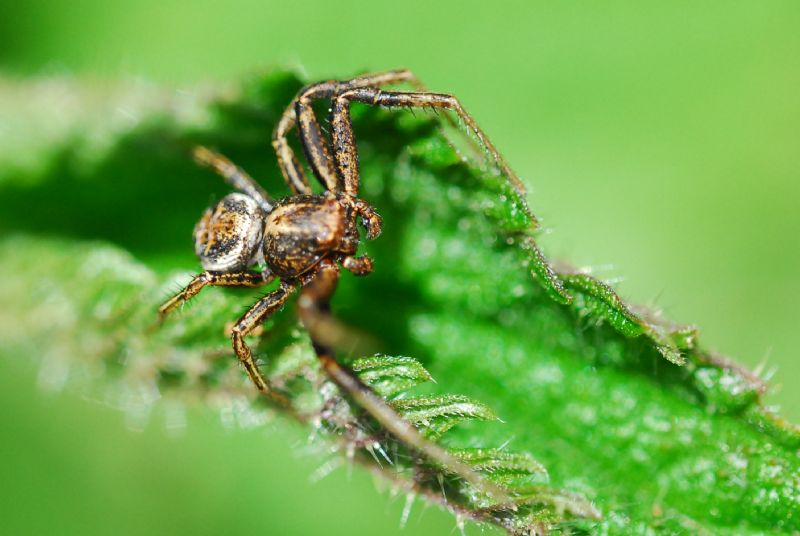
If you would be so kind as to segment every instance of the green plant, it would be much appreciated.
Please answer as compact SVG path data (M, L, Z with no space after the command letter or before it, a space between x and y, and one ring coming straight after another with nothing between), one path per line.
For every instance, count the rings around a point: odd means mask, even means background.
M431 119L359 108L355 118L362 159L364 197L376 206L386 221L386 233L366 247L376 260L376 273L365 279L344 278L333 304L337 316L378 338L388 356L353 356L349 364L427 434L507 490L521 506L515 513L414 455L336 393L320 374L306 338L289 308L268 323L257 349L272 379L292 393L296 418L317 429L320 444L332 444L406 491L447 505L461 518L495 523L515 532L554 530L569 533L661 533L753 534L800 530L800 464L797 459L800 433L759 404L765 386L751 374L699 347L695 329L666 322L655 313L626 304L608 285L568 267L553 268L535 243L532 216L505 179L461 161ZM111 148L85 150L84 134L49 144L44 165L24 174L7 168L0 177L1 225L12 232L0 240L0 291L19 306L15 325L6 327L7 350L32 355L58 355L45 369L95 379L134 408L146 408L161 396L232 408L238 418L256 422L273 410L258 401L232 358L223 329L255 295L252 291L206 290L187 311L158 331L153 329L155 307L196 266L188 236L210 193L225 191L217 178L195 167L187 153L196 142L220 148L278 195L280 180L266 141L272 124L302 82L292 75L278 73L248 82L235 97L209 103L204 120L181 121L163 112L153 112L137 127L110 135Z

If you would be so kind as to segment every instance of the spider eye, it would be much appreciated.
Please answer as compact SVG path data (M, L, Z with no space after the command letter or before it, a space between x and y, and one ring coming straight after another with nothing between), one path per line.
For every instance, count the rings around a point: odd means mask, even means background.
M216 205L206 211L194 229L195 251L204 269L211 271L228 272L244 270L250 265L259 251L263 233L263 212L255 200L244 194L234 193L226 196Z

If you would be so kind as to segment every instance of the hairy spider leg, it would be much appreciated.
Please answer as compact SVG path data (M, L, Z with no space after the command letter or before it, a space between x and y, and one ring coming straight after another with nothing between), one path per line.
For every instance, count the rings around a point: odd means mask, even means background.
M163 304L158 311L158 320L159 324L163 322L167 315L199 293L205 286L251 287L258 287L271 283L276 277L267 271L263 272L248 271L229 273L219 273L204 271L193 278L191 282L182 290Z
M295 194L312 194L310 184L294 152L287 141L287 134L298 122L297 104L303 98L302 109L310 108L310 102L316 99L331 98L335 93L356 87L389 85L407 81L419 89L425 88L409 70L402 69L363 75L347 81L326 81L312 84L301 89L291 103L287 106L273 132L272 143L284 180ZM329 164L330 160L323 163L320 171L319 163L308 158L312 171L324 187L330 189L327 184L336 173ZM305 116L305 121L316 122L317 128L312 127L312 136L321 130L312 112ZM311 146L323 152L327 147L312 142Z
M353 197L357 197L360 189L359 176L359 161L355 137L352 127L349 101L333 98L331 102L330 122L331 126L331 138L334 160L342 179L344 191Z
M287 139L288 132L297 124L302 145L312 172L325 189L336 190L339 181L330 159L328 147L309 101L301 103L301 99L311 94L328 94L337 82L329 81L314 84L303 88L287 107L273 131L272 142L282 174L286 182L295 194L312 194L310 183ZM312 129L304 134L304 129ZM298 109L304 112L302 117Z
M410 70L406 69L400 69L366 74L342 83L339 93L345 90L360 87L379 87L400 83L408 83L416 92L425 93L429 93L430 91L426 84ZM464 136L475 157L480 158L485 154L485 149L475 140L473 136ZM452 127L459 132L463 132L463 130L455 119L450 115L445 115L445 121ZM444 134L449 140L449 136L446 131Z
M298 313L311 338L313 346L322 368L334 383L377 421L392 435L433 462L439 464L446 470L462 478L483 492L492 496L501 502L508 503L509 508L514 508L510 498L504 490L489 482L471 468L438 445L424 438L415 427L402 417L368 386L361 381L355 374L335 359L333 349L325 342L331 338L325 331L329 326L337 324L330 312L330 299L336 289L340 272L339 267L330 259L323 259L313 273L306 277L298 301Z
M343 186L332 157L327 138L323 135L321 126L313 109L313 100L318 97L314 94L300 96L294 104L298 130L303 149L312 171L315 176L325 189L332 192L341 191Z
M297 288L297 282L282 281L279 287L262 298L248 309L233 327L231 337L233 349L252 382L261 393L284 407L290 407L290 402L286 397L271 388L267 380L260 371L244 338L257 327L263 323L269 316L280 309Z
M273 131L272 140L272 145L276 155L280 170L285 182L294 194L299 194L312 195L311 187L303 169L293 150L288 143L286 135L294 126L296 122L295 110L293 104L285 110Z
M264 188L260 185L242 169L237 166L226 157L203 146L196 146L192 152L197 163L211 168L224 178L227 183L236 189L254 199L265 212L269 212L274 208L275 203Z
M477 138L493 159L495 164L500 170L506 176L523 199L525 198L525 187L483 131L466 111L457 98L449 94L425 92L385 91L372 87L361 87L347 90L338 94L333 98L332 109L340 108L347 109L348 102L355 101L375 106L392 107L445 109L455 112ZM346 119L336 123L341 127L332 131L333 146L338 146L341 139L345 145L354 143L354 136L352 132L352 125L347 114ZM357 178L349 180L357 182Z
M338 82L339 90L371 86L378 87L406 82L423 90L424 86L418 78L409 69L396 69L371 73L367 73L351 79Z
M308 160L312 170L324 187L333 182L333 174L339 171L345 192L356 196L359 188L358 179L358 158L354 136L349 115L349 102L345 99L338 102L335 97L350 90L362 88L373 88L400 83L408 83L417 90L409 95L436 95L451 101L442 103L424 103L421 107L446 108L455 111L477 138L466 136L469 145L476 155L481 155L488 151L501 171L507 176L516 190L525 199L525 187L485 134L456 98L450 95L431 93L420 79L410 70L401 69L363 75L346 81L327 81L305 86L285 110L273 133L273 143L284 178L290 186L299 180L305 187L301 189L293 188L296 193L310 193L310 188L300 165L286 138L289 131L298 123L298 101L304 100L300 107L305 113L303 122L309 122L311 131L305 136L309 143L304 142L304 151L314 153ZM321 129L310 107L311 100L332 98L331 119L334 131L332 135L333 153L338 170L332 170L329 161L325 156L331 152L326 145L319 140ZM453 127L460 130L458 123L449 115L445 115L446 121ZM304 136L302 130L303 126L299 125L301 140ZM413 107L410 103L398 106ZM385 106L392 106L387 103L380 103Z

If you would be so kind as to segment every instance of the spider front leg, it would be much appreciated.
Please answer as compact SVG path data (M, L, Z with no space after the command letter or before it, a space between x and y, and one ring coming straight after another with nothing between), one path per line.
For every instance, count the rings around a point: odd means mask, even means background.
M313 85L300 93L284 113L273 135L273 142L282 172L288 184L296 191L301 190L305 193L311 193L311 189L298 161L286 139L286 135L293 126L297 126L303 150L312 172L322 186L329 191L340 191L341 187L339 176L330 153L328 142L322 133L322 129L313 109L313 100L329 96L338 83L333 81Z
M330 314L330 299L335 291L339 277L339 268L331 259L323 259L313 274L305 276L298 304L299 315L311 338L313 346L322 368L331 380L360 407L368 413L389 433L409 448L419 453L430 461L440 465L443 469L464 479L477 489L514 508L506 492L490 482L438 445L424 438L414 426L404 419L368 386L361 381L354 373L335 360L332 344L338 337L328 332L339 324Z
M282 281L278 289L266 295L253 305L233 326L231 338L234 351L245 369L252 382L261 393L269 397L283 406L289 406L290 404L287 398L272 389L266 379L261 373L244 338L271 315L282 307L286 301L296 290L296 285Z
M334 97L332 105L332 120L333 130L331 135L334 147L345 147L343 159L352 159L355 151L355 141L349 113L349 103L355 101L375 106L414 108L424 108L445 109L455 112L477 138L481 144L491 156L495 164L510 181L515 189L524 199L525 195L525 187L483 131L466 111L457 98L452 95L428 92L383 91L373 87L362 87L348 90L340 93ZM344 183L358 184L357 169L352 168L352 177L344 176Z
M274 275L268 272L249 272L221 273L205 271L193 278L191 282L182 290L163 304L158 311L158 322L162 324L167 315L188 301L202 290L205 286L251 287L258 287L268 284L274 280Z
M427 86L411 71L407 69L399 69L390 71L374 73L363 75L353 79L347 82L348 89L359 87L381 87L392 84L405 83L409 84L416 92L425 93L431 92ZM479 157L483 154L483 148L476 142L472 136L467 136L467 141L471 150ZM452 127L458 129L459 125L453 117L446 115L446 121Z
M323 135L321 126L315 115L312 104L315 99L330 97L339 84L336 80L313 84L302 89L284 112L273 133L273 143L282 173L287 183L297 193L312 194L310 186L295 155L286 138L287 134L296 124L305 155L313 174L324 188L330 191L341 191L339 176L330 153L328 142Z
M346 81L331 80L312 84L301 89L283 113L273 132L272 141L283 177L294 193L311 194L311 189L302 167L287 140L288 134L297 124L303 146L313 173L327 189L332 190L338 187L337 171L332 167L332 163L327 145L322 138L321 129L310 105L316 99L330 98L336 93L357 87L374 86L382 86L407 82L419 90L424 90L424 86L411 71L404 69L395 70L368 74Z
M332 98L330 118L332 130L331 136L333 147L333 156L337 167L342 177L344 191L354 197L358 196L360 186L358 154L350 113L350 100L338 97L352 90L377 87L404 82L408 82L420 90L425 87L411 71L403 69L365 75L348 81L339 83L332 95L325 95Z
M310 184L301 165L294 152L290 146L287 139L287 133L296 125L296 113L293 105L290 105L284 112L281 117L273 132L272 139L272 145L275 152L280 169L286 183L293 193L310 195L312 192Z

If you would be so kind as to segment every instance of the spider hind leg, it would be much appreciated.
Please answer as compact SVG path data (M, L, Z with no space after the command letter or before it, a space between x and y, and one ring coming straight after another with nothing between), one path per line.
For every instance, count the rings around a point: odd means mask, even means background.
M402 417L368 386L351 371L336 360L332 347L323 341L331 339L324 333L325 327L337 324L330 314L330 299L336 288L339 276L339 268L331 259L324 259L315 272L306 277L298 302L298 312L301 320L310 334L313 346L322 368L328 377L350 398L377 421L386 431L412 450L417 452L430 461L439 465L445 470L460 477L478 489L514 509L513 504L505 491L488 481L439 445L424 438L415 427Z

